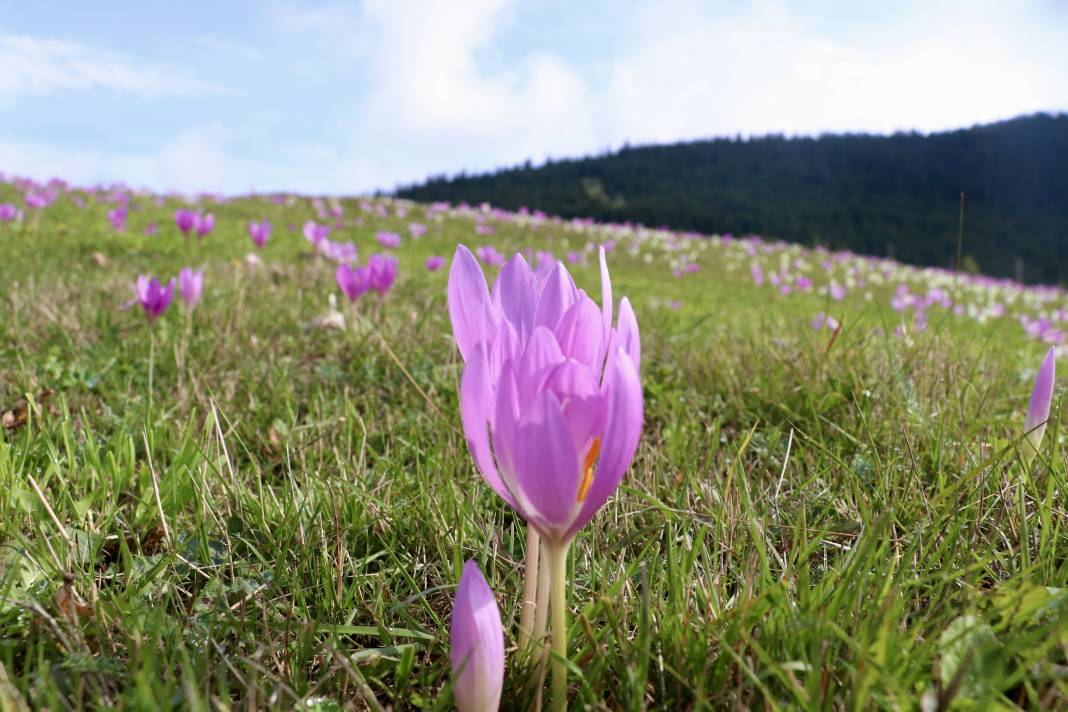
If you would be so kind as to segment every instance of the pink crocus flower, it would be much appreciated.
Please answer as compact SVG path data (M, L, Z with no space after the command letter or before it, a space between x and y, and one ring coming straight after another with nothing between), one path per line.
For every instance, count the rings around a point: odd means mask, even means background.
M450 658L454 678L453 691L458 712L497 712L502 691L505 666L504 637L499 611L495 597L478 566L472 559L465 563L456 591L450 629Z
M422 224L413 222L408 227L410 235L414 238L419 238L427 234L428 230L426 226Z
M194 309L202 294L204 275L203 271L195 271L188 267L185 267L179 272L178 283L179 293L181 298L189 310Z
M390 249L395 249L400 247L401 243L401 236L397 233L386 231L380 231L376 233L376 240L384 247Z
M1055 347L1050 347L1036 377L1033 387L1026 418L1024 431L1026 435L1023 446L1024 465L1028 467L1037 453L1042 441L1050 413L1055 382Z
M0 222L6 223L14 220L18 212L15 205L9 203L0 204Z
M248 231L251 238L258 249L262 250L270 236L271 232L271 223L267 218L259 222L251 221L248 224Z
M149 320L153 322L166 311L172 300L176 281L172 278L165 287L154 276L150 279L144 275L140 275L136 281L135 290L135 296Z
M387 293L393 284L397 276L398 262L397 258L386 255L373 255L368 258L368 264L370 287L381 295Z
M184 235L188 236L189 232L195 228L197 221L197 217L195 213L188 209L183 208L175 211L174 216L174 220L177 227Z
M426 270L432 272L439 270L445 264L445 258L442 256L432 256L426 259L425 266Z
M601 251L602 301L600 307L576 286L561 262L540 283L520 254L511 259L498 276L491 295L477 260L462 244L456 251L449 277L448 301L454 336L466 364L461 382L461 414L469 447L486 482L548 540L565 546L615 491L635 452L642 425L642 395L639 377L640 343L637 323L627 298L620 303L618 324L612 325L612 293L607 267Z
M306 240L315 246L317 252L321 250L322 243L328 238L330 230L328 226L318 224L314 221L308 220L303 227L303 234Z
M335 278L339 288L350 302L354 302L371 288L370 271L366 266L354 267L347 263L338 264L335 274Z
M194 228L198 237L202 238L212 232L214 225L214 216L211 212L207 214L197 214Z

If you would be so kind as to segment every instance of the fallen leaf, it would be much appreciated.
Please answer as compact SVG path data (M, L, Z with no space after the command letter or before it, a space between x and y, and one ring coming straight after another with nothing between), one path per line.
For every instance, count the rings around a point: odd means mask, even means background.
M0 413L0 425L5 430L14 430L25 425L29 417L29 406L28 401L24 399L20 399L13 407ZM39 393L34 400L39 406L45 404L52 394L52 390L44 390Z

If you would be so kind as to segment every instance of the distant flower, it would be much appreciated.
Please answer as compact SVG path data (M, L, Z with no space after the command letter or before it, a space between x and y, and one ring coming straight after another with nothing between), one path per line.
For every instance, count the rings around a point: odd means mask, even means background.
M107 212L107 218L112 227L118 232L121 233L125 232L127 212L125 206L120 206Z
M503 630L495 597L476 563L468 560L464 566L456 591L450 629L450 654L452 671L454 676L453 691L458 712L496 712L499 706L503 685L505 659Z
M172 300L176 281L172 278L164 288L155 276L150 279L144 275L139 275L135 287L135 296L151 323L166 311Z
M442 256L432 256L426 259L425 266L427 271L433 272L438 270L445 264L445 258Z
M408 226L410 235L414 238L418 238L426 235L428 230L426 226L419 223L412 222Z
M325 225L318 225L315 221L309 220L303 225L303 234L306 240L311 243L315 247L317 251L321 251L321 244L329 237L330 228Z
M490 245L484 245L476 249L475 253L479 259L485 264L489 265L500 266L504 265L506 260L503 255L498 252L494 246Z
M763 285L765 278L763 270L759 265L753 264L750 268L750 273L754 283L757 287Z
M389 291L396 278L398 265L398 261L395 257L384 255L372 255L368 260L369 277L371 288L380 294L384 294Z
M212 232L214 225L214 215L210 213L203 215L198 214L195 226L195 230L199 238L202 238Z
M832 283L829 288L829 294L833 300L840 301L846 296L846 289L842 286L836 283Z
M17 209L14 204L5 203L0 205L0 222L6 223L14 220L17 215Z
M248 224L248 231L257 248L263 249L271 233L271 224L269 220L265 219L260 222L250 221Z
M25 203L27 207L34 209L41 209L48 206L52 202L52 198L46 194L35 192L30 192L25 197Z
M371 288L370 269L366 266L353 267L347 263L341 263L335 271L335 278L339 288L350 302L354 302Z
M1052 346L1048 351L1035 380L1025 422L1024 432L1026 433L1023 450L1025 465L1029 466L1040 447L1049 418L1055 381L1055 350Z
M401 239L400 235L393 232L383 231L376 232L376 240L384 247L391 249L395 249L401 246Z
M827 316L822 310L811 323L812 328L819 331L825 327L831 331L836 331L839 327L839 321L832 316L828 315Z
M189 232L196 226L197 220L196 213L188 209L181 208L175 211L174 216L174 220L177 227L184 235L188 236Z
M350 242L342 243L335 242L325 239L319 246L320 253L326 258L336 262L355 262L358 255L358 251L356 245Z
M195 271L188 267L181 269L178 279L179 294L189 310L193 309L200 299L203 288L203 282L204 276L203 271Z
M156 222L151 222L144 228L144 234L147 236L154 236L158 234L159 230L158 226Z

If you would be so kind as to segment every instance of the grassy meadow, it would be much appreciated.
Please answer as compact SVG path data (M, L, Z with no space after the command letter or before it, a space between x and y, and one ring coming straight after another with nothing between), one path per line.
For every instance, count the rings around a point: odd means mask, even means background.
M457 392L462 363L452 338L445 298L449 262L457 243L564 257L580 288L599 294L596 246L606 242L615 297L629 296L641 327L645 425L638 455L613 498L574 541L570 561L571 708L608 710L817 709L1035 709L1068 707L1068 492L1059 390L1039 457L1025 470L1018 454L1031 386L1048 345L1019 324L1068 305L1060 290L1031 290L849 257L791 247L742 239L706 240L651 230L374 199L342 199L343 224L329 239L356 243L360 257L392 251L401 261L394 289L349 303L337 290L333 262L316 254L301 232L306 220L326 222L308 197L203 199L197 208L215 214L215 229L203 239L181 237L172 217L184 200L131 193L124 232L108 223L109 192L62 191L43 209L22 208L22 188L0 182L0 202L18 203L23 214L0 231L0 709L451 709L448 630L454 587L465 559L476 559L497 596L510 648L515 646L526 524L481 481L462 434ZM186 265L205 270L204 296L191 312L178 300L153 324L131 300L138 274L173 277ZM509 651L502 709L536 709L540 671ZM267 218L274 230L262 252L249 239L246 222ZM933 302L922 311L898 302L902 285ZM388 251L375 240L382 229L403 235L401 247ZM345 328L322 325L333 293ZM433 254L447 258L439 272L423 267ZM820 311L840 322L813 328ZM832 279L848 291L832 298Z

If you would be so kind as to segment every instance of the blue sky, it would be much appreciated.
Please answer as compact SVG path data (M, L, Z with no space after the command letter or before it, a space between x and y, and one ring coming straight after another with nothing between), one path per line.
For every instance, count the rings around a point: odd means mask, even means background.
M82 184L116 180L159 189L225 191L290 189L305 192L354 193L447 173L587 153L631 143L771 132L935 130L994 120L1038 110L1068 110L1068 3L1055 0L1004 2L941 0L859 3L819 0L723 2L688 0L506 0L315 2L259 2L179 3L158 1L98 3L0 0L0 171L43 178L58 175Z

